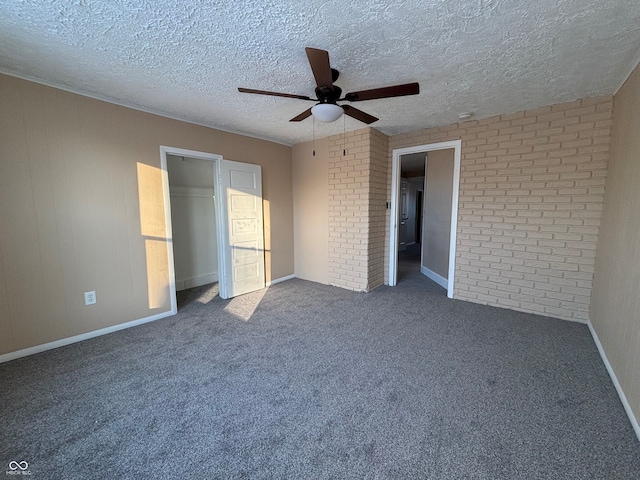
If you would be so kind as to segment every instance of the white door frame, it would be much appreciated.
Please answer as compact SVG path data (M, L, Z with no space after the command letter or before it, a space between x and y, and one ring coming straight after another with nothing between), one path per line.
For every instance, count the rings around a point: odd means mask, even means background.
M447 149L454 149L454 166L453 179L451 225L449 257L447 288L447 296L453 299L455 264L459 189L461 150L461 140L449 141L395 149L392 152L391 208L389 247L389 286L395 286L397 282L398 234L400 176L401 174L401 156L414 153L419 153Z
M208 153L166 146L160 146L160 154L162 174L162 179L164 203L165 221L168 242L171 248L167 248L170 286L171 314L177 314L177 303L174 260L172 243L173 243L171 216L170 194L167 165L167 154L204 160L208 160L212 162L212 173L213 179L216 216L216 228L218 264L218 276L220 288L224 286L224 276L221 270L223 262L222 261L223 232L224 230L221 202L217 200L219 192L217 173L217 162L223 159L222 155Z

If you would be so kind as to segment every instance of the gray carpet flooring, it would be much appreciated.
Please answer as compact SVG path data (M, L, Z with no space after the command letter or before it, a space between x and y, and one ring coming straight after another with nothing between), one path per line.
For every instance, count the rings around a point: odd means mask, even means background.
M296 279L232 300L221 300L211 285L181 293L179 315L116 333L0 365L0 462L27 461L33 479L261 478L322 479L640 479L640 446L585 325L447 299L444 290L419 274L411 260L401 264L398 287L381 287L370 293L357 293Z

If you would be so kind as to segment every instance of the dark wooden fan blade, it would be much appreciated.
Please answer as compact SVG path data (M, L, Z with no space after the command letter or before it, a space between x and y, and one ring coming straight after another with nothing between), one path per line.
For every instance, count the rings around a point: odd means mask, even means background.
M360 110L348 105L342 105L345 114L349 116L365 123L370 124L375 122L379 119Z
M308 109L297 116L291 119L290 122L298 122L303 120L311 116L311 108Z
M323 50L307 47L305 50L318 88L323 87L333 90L333 76L330 65L328 52Z
M344 99L351 102L394 97L419 94L419 83L415 82L413 83L405 84L367 90L349 93L345 95Z
M238 88L238 91L242 93L247 93L265 95L283 97L299 99L304 100L308 100L317 101L307 96L298 95L274 92L259 90L243 88Z

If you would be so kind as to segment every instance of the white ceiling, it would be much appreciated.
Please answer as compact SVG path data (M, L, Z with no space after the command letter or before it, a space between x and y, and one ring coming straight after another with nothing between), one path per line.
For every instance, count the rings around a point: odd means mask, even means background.
M460 112L473 112L476 119L591 96L614 93L636 64L640 50L640 0L403 0L237 0L205 2L201 0L3 0L0 4L0 71L114 102L229 131L294 144L312 138L312 118L296 124L287 121L313 104L307 101L238 93L238 86L313 96L315 83L303 48L307 46L328 50L332 65L342 73L336 84L346 92L419 81L421 95L362 102L353 105L381 119L372 126L389 135L457 122ZM315 123L315 136L324 136L365 126L348 117L331 124Z

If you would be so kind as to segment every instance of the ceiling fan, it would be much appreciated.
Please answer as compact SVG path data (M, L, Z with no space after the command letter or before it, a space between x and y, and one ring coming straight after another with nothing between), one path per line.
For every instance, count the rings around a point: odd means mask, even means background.
M338 105L337 102L342 101L353 102L419 94L419 86L417 82L359 91L347 93L343 98L341 88L333 84L339 77L339 71L330 67L328 51L307 47L305 50L317 85L315 91L317 98L313 99L307 96L243 88L238 88L239 92L283 97L320 102L290 120L292 122L299 122L312 115L319 120L325 122L332 122L338 119L343 113L369 125L379 119L349 105Z

